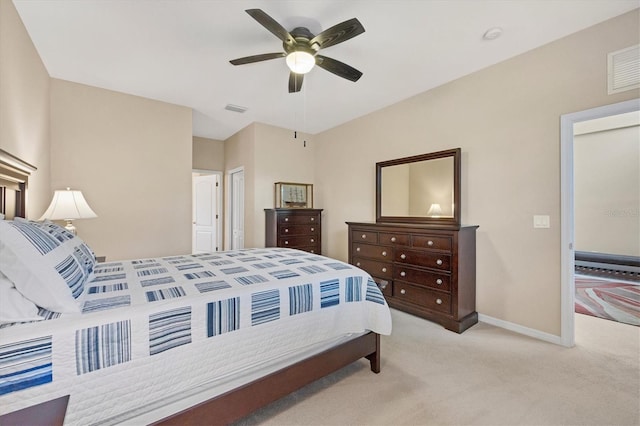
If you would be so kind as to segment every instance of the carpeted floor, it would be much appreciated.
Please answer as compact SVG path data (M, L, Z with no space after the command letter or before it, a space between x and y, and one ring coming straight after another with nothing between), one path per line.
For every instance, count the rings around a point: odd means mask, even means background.
M425 425L540 426L597 425L636 426L640 424L640 359L640 334L637 327L584 315L576 315L576 347L567 348L537 340L480 322L460 335L448 331L436 324L392 309L393 329L391 336L382 336L382 370L380 374L370 373L367 361L359 361L284 398L238 422L234 426L335 425Z
M575 275L575 312L632 325L640 326L640 285L630 282Z

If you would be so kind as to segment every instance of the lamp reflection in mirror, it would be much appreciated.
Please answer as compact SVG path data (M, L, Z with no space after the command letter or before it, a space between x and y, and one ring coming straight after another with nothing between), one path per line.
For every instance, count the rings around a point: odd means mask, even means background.
M41 220L49 219L50 220L65 220L66 224L65 228L71 233L76 234L76 228L71 222L76 219L80 219L97 218L96 214L87 203L81 191L68 188L65 190L56 190L50 205L40 219Z
M440 204L434 203L432 203L427 213L427 216L436 218L441 216L443 212L442 211Z

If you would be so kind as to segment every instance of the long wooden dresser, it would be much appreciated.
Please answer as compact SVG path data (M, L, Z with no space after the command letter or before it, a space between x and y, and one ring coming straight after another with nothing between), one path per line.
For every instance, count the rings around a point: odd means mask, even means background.
M429 225L394 223L347 222L349 229L349 262L367 271L378 284L391 307L440 323L447 329L460 333L478 322L478 317L475 306L476 296L476 226L445 227Z
M312 253L321 254L321 215L322 209L294 208L295 209L281 208L265 209L265 247L287 247L307 251Z

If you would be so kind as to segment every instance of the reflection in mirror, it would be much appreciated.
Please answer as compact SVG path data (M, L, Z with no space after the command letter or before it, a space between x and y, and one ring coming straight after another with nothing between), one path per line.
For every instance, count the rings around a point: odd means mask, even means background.
M460 184L461 152L460 148L424 154L376 163L376 222L418 222L445 225L460 225Z
M382 175L381 200L381 216L391 216L449 218L453 218L454 196L454 164L453 157L424 161L384 167L381 171Z

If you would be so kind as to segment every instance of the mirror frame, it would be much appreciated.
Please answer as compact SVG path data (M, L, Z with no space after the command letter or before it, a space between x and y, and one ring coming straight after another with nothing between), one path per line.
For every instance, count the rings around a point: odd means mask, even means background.
M455 148L447 150L396 159L376 163L376 222L402 222L452 226L460 226L461 208L461 148ZM383 216L381 203L382 201L382 171L384 167L406 164L417 162L445 158L452 157L454 165L453 174L453 178L454 184L453 193L454 202L453 217L444 217L436 218L425 216Z

